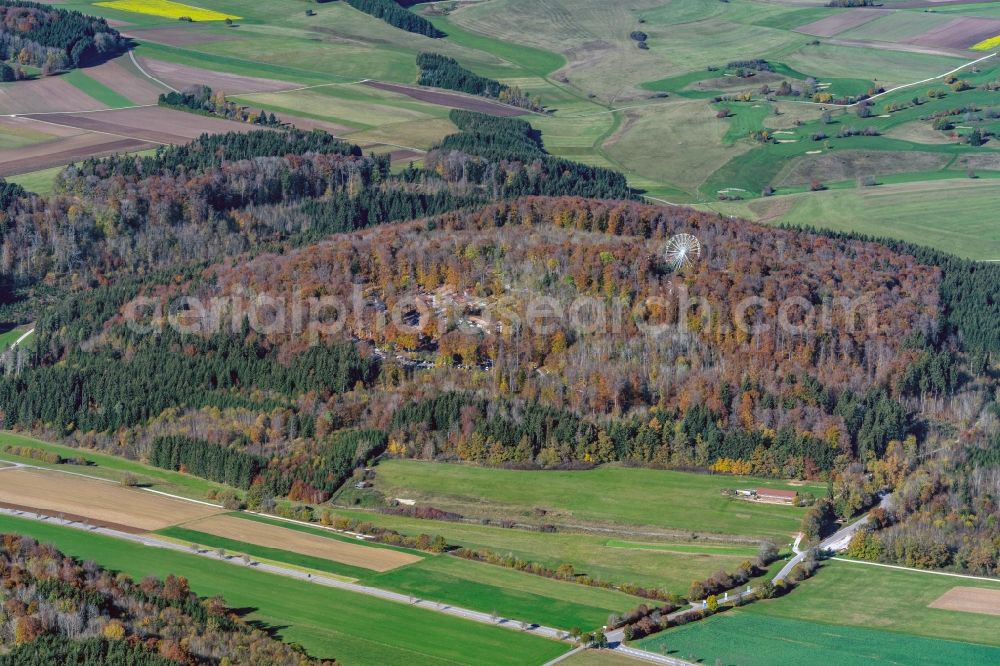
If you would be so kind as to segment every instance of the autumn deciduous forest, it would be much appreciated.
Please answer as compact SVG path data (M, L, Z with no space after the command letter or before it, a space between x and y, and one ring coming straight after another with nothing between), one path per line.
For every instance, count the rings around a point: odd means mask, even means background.
M276 497L325 502L356 468L380 454L496 466L571 469L610 462L715 473L829 480L830 491L807 526L819 536L835 517L852 517L892 490L896 501L864 545L871 558L988 572L1000 565L996 363L1000 357L1000 316L994 316L1000 269L892 242L763 226L692 210L642 204L620 174L552 157L539 134L522 121L453 112L459 131L429 153L422 166L391 173L388 162L323 134L265 130L202 139L149 156L92 159L63 171L51 197L3 189L10 202L0 217L4 313L36 324L34 351L7 352L0 387L2 424L232 484L255 509L273 506ZM703 247L699 260L677 269L663 257L667 240L678 233L694 234ZM147 312L140 331L130 321L138 302L164 304L159 316ZM316 327L300 304L328 304L324 326ZM266 327L252 313L263 295L271 304ZM186 317L183 332L166 321Z
M319 663L271 637L263 630L250 627L229 610L221 598L198 599L184 578L168 575L163 581L149 576L138 583L125 575L105 571L92 562L82 563L26 536L2 534L0 542L0 664L57 663L87 666L102 664L126 664L156 666L183 663L217 663L225 657L227 663L248 665L265 663L294 665Z

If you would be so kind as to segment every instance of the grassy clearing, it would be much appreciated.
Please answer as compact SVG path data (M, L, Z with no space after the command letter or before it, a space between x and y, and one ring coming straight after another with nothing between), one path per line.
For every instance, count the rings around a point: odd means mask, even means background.
M0 352L4 351L10 347L15 342L31 327L27 325L23 325L6 329L0 334ZM27 344L31 339L31 335L30 337L20 344Z
M203 558L191 554L162 550L54 525L0 516L0 531L27 534L43 542L53 543L61 550L82 559L91 559L106 567L139 578L147 575L164 576L169 573L187 577L193 590L204 596L222 594L231 607L251 609L247 618L277 628L281 639L302 644L310 654L348 664L374 663L443 664L459 662L509 664L542 663L566 651L569 646L518 632L479 624L417 608Z
M27 190L42 195L50 194L54 191L55 185L55 178L65 167L59 166L7 177L6 180L20 185Z
M825 489L817 485L791 486L780 481L609 466L586 471L518 471L404 460L389 460L379 464L376 486L387 497L413 498L443 508L455 508L470 513L557 523L594 522L621 525L645 525L677 530L784 539L794 533L804 510L795 507L752 503L725 497L720 493L724 488L760 486L806 490L821 494ZM537 508L546 511L540 519Z
M525 619L567 630L577 627L589 630L601 627L611 613L620 614L644 601L621 593L544 578L487 564L464 560L443 554L393 571L366 577L362 582L373 586L448 604L452 604L516 619Z
M639 642L638 646L644 649L703 663L739 664L743 666L761 666L778 663L809 665L838 664L844 666L862 666L874 663L891 663L928 666L946 663L996 663L1000 656L1000 649L955 641L930 639L860 627L847 627L787 618L763 617L747 609L733 611L652 636ZM852 600L857 603L867 603L871 595L865 594Z
M863 627L924 637L1000 646L996 616L932 608L927 606L956 585L1000 589L1000 578L994 583L915 572L902 571L845 562L830 561L825 564L819 574L804 584L794 593L777 601L751 605L748 612L769 618L785 618ZM959 663L959 660L945 660L946 663Z

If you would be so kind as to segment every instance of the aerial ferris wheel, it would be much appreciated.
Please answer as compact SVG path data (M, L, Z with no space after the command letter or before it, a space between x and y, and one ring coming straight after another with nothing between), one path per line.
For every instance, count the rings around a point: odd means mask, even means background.
M700 258L702 249L700 242L694 235L683 233L671 237L666 246L664 256L666 261L675 271L681 269L694 263Z

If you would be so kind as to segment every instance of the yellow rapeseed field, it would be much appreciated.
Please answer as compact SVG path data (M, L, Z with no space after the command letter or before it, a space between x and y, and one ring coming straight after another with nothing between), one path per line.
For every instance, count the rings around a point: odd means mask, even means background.
M974 45L971 49L978 50L989 50L995 48L1000 47L1000 35L998 35L980 42Z
M222 13L168 0L113 0L105 2L99 2L95 5L124 11L176 19L186 16L194 21L222 21L226 19L238 19L242 17Z

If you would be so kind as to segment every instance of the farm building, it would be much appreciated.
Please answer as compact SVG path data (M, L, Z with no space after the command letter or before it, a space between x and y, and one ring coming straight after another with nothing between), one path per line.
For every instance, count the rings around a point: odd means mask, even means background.
M757 488L755 492L756 500L777 503L793 504L797 496L796 491L772 489L766 488Z

